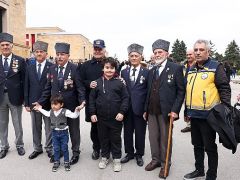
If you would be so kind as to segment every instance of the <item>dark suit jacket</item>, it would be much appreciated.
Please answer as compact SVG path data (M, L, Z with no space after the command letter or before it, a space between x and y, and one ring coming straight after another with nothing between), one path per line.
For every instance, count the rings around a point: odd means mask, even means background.
M49 75L50 68L53 64L47 61L46 62L45 66L42 72L41 79L39 80L38 78L36 66L36 62L35 64L30 64L27 68L25 78L24 96L25 106L27 107L31 107L33 102L37 102L38 100L41 96L47 82L47 78ZM49 110L50 108L50 102L48 101L47 103L43 105L43 108Z
M147 94L147 83L149 70L145 68L141 67L136 81L133 87L131 87L130 74L131 76L130 68L127 68L121 71L121 76L125 81L127 86L128 92L130 96L130 101L134 114L141 116L143 115L144 111L144 107Z
M25 61L22 57L12 54L12 58L7 76L6 76L3 68L2 55L0 57L0 103L1 103L3 99L5 85L7 88L9 100L11 103L12 104L16 106L19 106L23 104L24 96L24 87L25 73L26 65ZM18 67L14 68L13 63L13 62L18 65L16 66Z
M160 76L160 85L159 92L161 111L164 118L164 119L168 119L168 115L170 112L174 112L178 114L179 114L185 95L184 77L183 74L183 67L175 63L171 62L167 60L166 66L165 67ZM152 85L153 80L156 69L156 67L155 67L150 70L148 78L148 90L147 99L145 105L145 111L147 112Z
M70 78L73 80L73 83L66 86L66 88L60 88L58 82L58 65L54 65L50 67L49 76L47 83L40 99L38 100L39 104L43 105L44 104L48 101L52 94L53 95L54 95L58 93L62 94L62 95L64 99L64 107L72 111L74 111L76 107L77 106L83 102L81 101L85 101L85 89L83 85L81 83L79 77L76 72L77 68L78 67L74 64L70 62L68 62L67 66L64 73L64 81L65 81Z

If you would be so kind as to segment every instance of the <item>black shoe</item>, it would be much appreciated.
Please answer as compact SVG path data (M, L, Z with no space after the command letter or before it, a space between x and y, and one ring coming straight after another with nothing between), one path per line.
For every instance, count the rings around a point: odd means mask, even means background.
M25 154L25 151L23 147L18 147L20 148L17 148L18 153L21 157L22 156Z
M137 165L141 167L142 165L143 167L144 162L141 156L136 156L136 161Z
M1 150L0 153L0 159L3 159L6 155L8 151L9 150Z
M54 156L53 154L50 158L50 163L53 163L54 161Z
M53 155L52 151L46 151L49 158L51 158Z
M64 165L65 171L70 171L70 163L68 162L64 162Z
M201 177L205 176L205 173L202 171L196 170L192 172L185 175L184 178L186 180L195 179L193 178Z
M92 154L92 159L95 160L99 159L100 154L99 151L94 150Z
M30 154L28 158L30 159L34 159L35 158L39 155L43 153L43 151L37 152L39 151L32 151L34 152Z
M191 127L186 127L180 131L183 133L188 132L191 132Z
M54 162L52 169L53 172L56 172L60 165L60 162L58 161L56 162Z
M123 158L121 159L121 163L126 163L132 159L134 159L134 156L129 154L128 154Z
M76 164L78 162L79 158L79 156L72 156L71 160L70 161L70 165Z
M216 180L216 177L211 177L207 176L205 180Z

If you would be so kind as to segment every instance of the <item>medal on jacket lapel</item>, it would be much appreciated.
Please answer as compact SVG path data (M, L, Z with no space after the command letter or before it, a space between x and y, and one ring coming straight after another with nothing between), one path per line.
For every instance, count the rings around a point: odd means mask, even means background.
M12 66L12 68L13 72L17 73L18 71L19 63L17 59L13 59Z

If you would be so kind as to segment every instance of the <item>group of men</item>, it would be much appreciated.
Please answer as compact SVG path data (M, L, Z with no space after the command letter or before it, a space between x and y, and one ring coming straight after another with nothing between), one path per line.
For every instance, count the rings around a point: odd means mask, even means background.
M218 155L217 157L216 133L209 125L206 119L212 107L222 102L230 105L231 91L223 66L209 57L210 46L207 40L198 40L194 45L194 49L187 52L195 55L195 62L187 64L185 76L182 66L168 60L170 42L158 38L151 46L154 54L155 66L149 70L141 66L144 47L138 44L131 44L127 49L131 66L120 72L122 78L127 87L130 99L129 108L124 120L124 147L126 155L121 159L121 163L125 163L135 158L138 166L144 166L145 138L147 124L148 126L152 161L145 166L145 171L151 171L161 166L159 177L164 178L168 176L171 165L171 159L172 143L168 149L168 135L170 122L179 119L179 113L185 98L185 121L191 122L191 133L195 159L195 171L185 175L183 179L192 179L198 177L205 176L204 165L204 150L208 155L208 163L209 167L205 180L215 180L217 176ZM13 43L13 36L7 33L0 33L0 46L2 54L0 58L0 143L1 147L0 160L6 156L9 148L8 135L9 110L10 110L16 136L16 147L19 155L25 155L21 117L23 103L27 111L31 113L34 152L28 158L33 159L43 153L42 140L42 118L44 122L46 139L45 148L51 162L53 161L50 123L49 119L32 109L34 105L40 104L46 109L50 108L49 98L58 93L62 94L65 108L73 111L76 106L85 104L86 121L91 122L88 101L90 91L97 86L96 79L102 76L102 62L105 56L105 42L100 39L93 41L93 58L78 66L69 62L70 52L70 45L66 43L56 43L55 47L56 53L56 64L52 64L46 60L48 44L38 40L33 46L36 63L31 65L27 66L24 59L12 53ZM80 151L80 136L79 119L69 119L68 121L73 153L70 164L78 163ZM92 160L99 159L101 148L98 135L97 123L91 123L91 130L90 134L93 145ZM169 150L168 162L166 162L166 154ZM165 173L166 163L168 167Z

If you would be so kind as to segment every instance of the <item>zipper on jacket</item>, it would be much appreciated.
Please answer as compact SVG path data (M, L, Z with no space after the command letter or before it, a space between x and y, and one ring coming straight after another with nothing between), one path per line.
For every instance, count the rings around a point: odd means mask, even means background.
M190 103L190 109L192 109L192 95L195 82L198 72L197 70L196 73L196 74L194 78L191 90Z
M204 109L206 108L206 93L207 92L203 91L203 97Z

